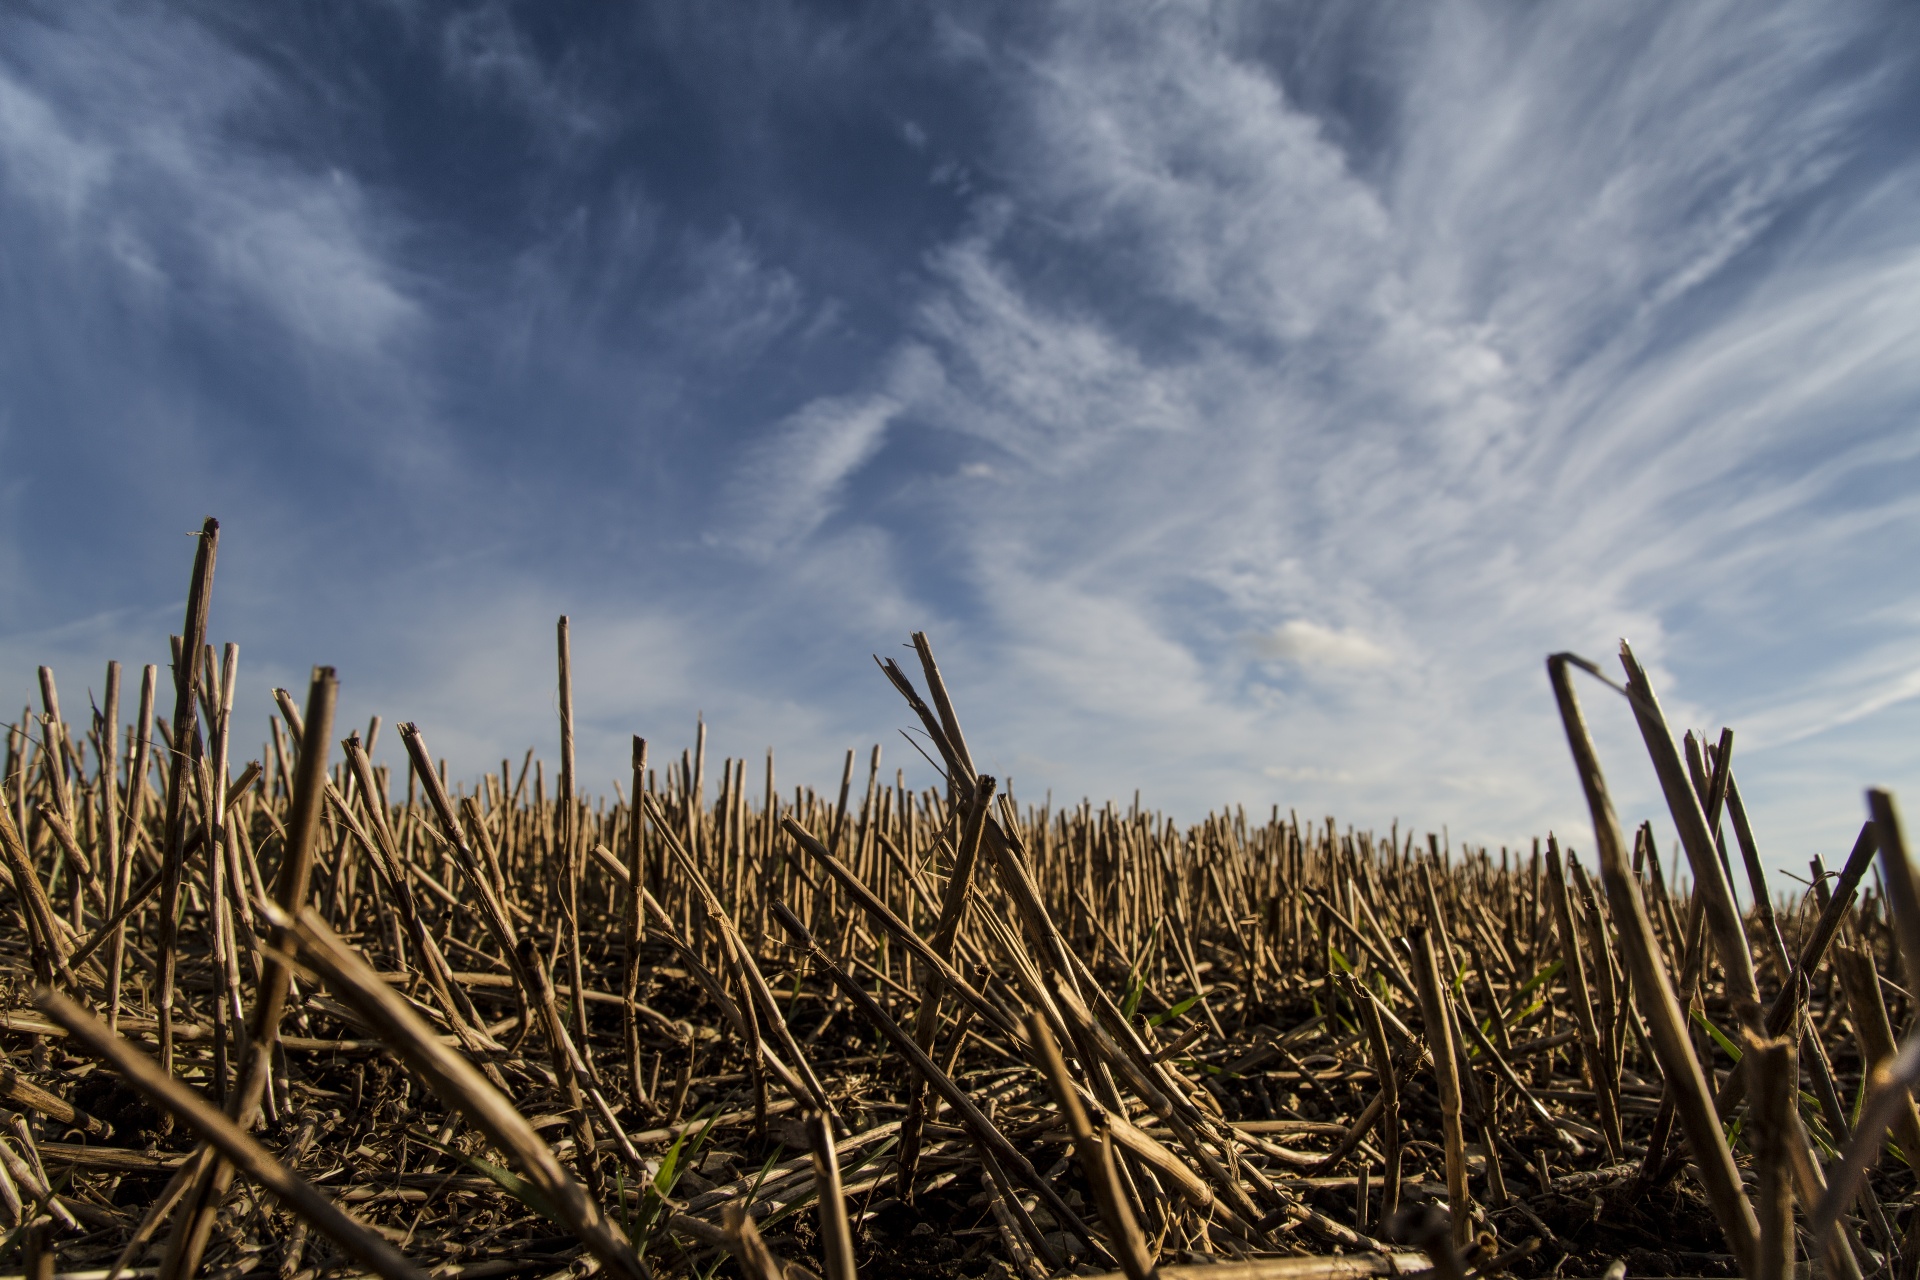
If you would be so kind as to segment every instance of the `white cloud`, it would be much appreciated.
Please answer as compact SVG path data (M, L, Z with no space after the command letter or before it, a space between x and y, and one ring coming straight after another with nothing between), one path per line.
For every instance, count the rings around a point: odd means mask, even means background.
M880 450L887 430L911 397L928 395L939 374L923 350L909 346L895 358L881 392L815 400L783 422L742 461L729 484L720 519L707 540L762 558L787 547L815 532L835 512L846 482Z
M1347 784L1356 780L1351 771L1310 767L1269 766L1261 771L1265 776L1287 783L1324 783Z
M75 135L41 97L0 71L0 173L9 187L28 199L41 202L65 220L75 219L109 175L110 159L107 149Z
M209 259L221 274L270 314L276 314L301 342L362 357L379 357L410 328L417 314L413 302L402 292L385 260L368 244L359 197L352 184L338 173L322 179L275 175L256 180L235 174L219 175L190 170L178 174L183 189L201 178L208 180L207 200L199 212Z
M1386 649L1357 631L1328 627L1304 619L1293 619L1282 624L1257 640L1257 646L1263 655L1308 667L1368 667L1381 665L1389 661L1391 656Z
M1004 265L994 259L991 226L1000 220L989 205L987 233L970 236L936 253L931 264L944 286L929 296L920 314L921 327L949 359L949 375L966 383L966 400L928 405L954 407L946 425L984 438L1031 464L1057 473L1087 463L1114 435L1133 432L1177 432L1193 425L1192 406L1181 402L1178 384L1161 378L1147 360L1090 316L1052 308L1023 290Z
M1373 192L1353 175L1314 117L1290 107L1284 89L1266 69L1224 48L1190 13L1170 11L1145 21L1084 9L1063 23L1037 73L1025 81L1032 132L1018 162L1024 189L1074 238L1096 241L1147 287L1195 308L1211 326L1229 327L1237 336L1299 341L1322 332L1329 321L1373 302L1392 250L1388 215Z
M1920 406L1920 313L1910 279L1920 242L1893 222L1796 224L1797 203L1836 178L1851 129L1884 84L1829 76L1821 60L1859 33L1813 9L1528 13L1458 4L1430 20L1406 20L1393 41L1396 133L1361 167L1263 64L1176 5L1153 16L1070 8L1038 53L987 60L1006 89L1004 185L969 232L936 254L918 336L945 368L930 397L887 396L884 418L909 410L994 446L997 484L954 498L938 528L984 609L957 641L975 649L977 738L1060 763L1046 783L1101 794L1140 784L1183 807L1265 797L1280 779L1308 806L1365 823L1397 813L1470 838L1511 839L1580 821L1541 659L1565 647L1607 659L1622 634L1653 669L1676 728L1706 724L1738 688L1774 681L1756 624L1787 626L1823 570L1920 534L1920 509L1899 490L1853 498L1875 467L1912 466L1912 435L1895 426ZM873 397L857 397L808 430L809 458L867 461L880 428ZM1623 797L1644 809L1655 797L1632 726L1597 688L1591 711ZM1874 683L1847 682L1796 723L1839 726L1905 696L1905 668ZM1754 794L1757 810L1801 838L1811 827ZM1066 264L1102 266L1086 287ZM1873 600L1908 591L1882 577Z
M786 269L767 265L736 223L730 223L714 236L697 239L686 248L683 261L695 280L691 289L672 304L663 326L669 331L686 335L706 359L741 361L752 357L760 347L797 321L804 301L798 283Z
M886 395L817 399L781 425L775 437L761 446L736 479L727 509L726 533L718 539L744 550L765 554L815 531L832 513L843 483L880 448L885 430L902 407L899 401Z
M96 449L106 467L145 491L128 512L211 492L241 471L255 482L218 504L228 519L283 500L265 497L256 477L282 469L274 447L352 451L393 481L455 479L455 458L433 409L422 357L430 319L400 248L406 224L379 196L316 150L296 152L281 145L328 96L318 83L281 80L260 45L245 47L173 10L136 7L0 18L0 209L0 240L33 248L15 260L3 314L10 347L39 367L13 375L10 399L43 422L70 415L82 436L113 435Z
M17 23L12 32L34 56L30 73L0 73L0 193L57 217L58 235L75 263L114 262L149 302L161 301L177 311L198 313L239 304L278 322L292 339L325 354L364 359L382 356L414 324L419 312L383 249L381 228L357 182L338 170L303 167L239 140L240 128L285 107L259 67L189 22L128 14L112 17L76 15L73 29Z

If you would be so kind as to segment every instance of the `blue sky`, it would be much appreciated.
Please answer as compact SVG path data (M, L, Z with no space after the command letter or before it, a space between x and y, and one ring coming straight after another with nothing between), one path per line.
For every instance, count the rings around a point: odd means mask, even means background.
M106 660L163 661L201 516L224 521L213 635L240 643L246 720L264 734L268 687L335 664L349 718L415 719L464 772L553 741L552 622L574 618L584 777L612 781L633 731L678 750L704 711L716 756L778 748L783 782L837 783L839 752L876 741L919 782L930 773L897 734L907 717L868 659L927 628L951 676L976 754L1026 798L1132 795L1189 819L1224 801L1500 842L1586 825L1541 664L1563 647L1606 660L1622 635L1652 664L1676 726L1736 729L1738 769L1772 861L1845 851L1868 783L1920 788L1920 19L1900 3L1482 4L426 5L12 4L0 18L0 696L25 703L45 661L78 706ZM1593 685L1587 699L1631 818L1653 799L1621 706Z

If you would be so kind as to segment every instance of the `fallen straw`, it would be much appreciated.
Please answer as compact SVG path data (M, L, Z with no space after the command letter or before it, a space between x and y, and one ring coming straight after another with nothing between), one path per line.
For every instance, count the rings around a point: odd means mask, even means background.
M338 689L333 669L322 667L313 670L305 718L299 774L293 789L292 825L275 887L276 901L287 909L305 900L308 895L324 790L329 785L326 772L327 746ZM283 953L285 938L275 934L276 952L267 958L258 987L249 1038L249 1053L236 1088L227 1101L227 1114L243 1133L255 1125L266 1093L281 1019L293 977ZM174 1217L162 1274L189 1277L196 1271L207 1246L220 1203L230 1186L234 1166L216 1154L202 1159L182 1205ZM163 1064L172 1044L174 1028L163 1012L159 1028Z
M1676 1109L1690 1143L1703 1186L1729 1246L1743 1271L1749 1273L1759 1246L1758 1227L1713 1105L1712 1093L1693 1051L1643 902L1631 872L1629 856L1580 706L1572 687L1569 668L1579 660L1562 653L1547 659L1548 671L1581 786L1587 798L1599 852L1601 874L1640 1005L1665 1079L1674 1090Z
M864 990L829 958L803 924L781 902L773 903L773 912L781 925L822 971L826 973L896 1048L912 1067L922 1073L955 1111L976 1142L1038 1195L1059 1222L1091 1248L1099 1248L1085 1225L1048 1181L1040 1177L1027 1158L1004 1137L965 1093L918 1046L917 1042L897 1025ZM1030 1241L1039 1255L1057 1266L1045 1241Z
M741 1206L729 1205L724 1212L725 1243L747 1280L812 1280L812 1273L794 1263L782 1263L762 1239L750 1215Z
M1464 1247L1471 1234L1464 1140L1461 1122L1462 1096L1456 1068L1458 1057L1430 935L1423 929L1415 931L1410 938L1414 976L1421 995L1423 1022L1438 1087L1442 1124L1448 1207L1454 1248Z
M1611 1070L1585 976L1580 933L1573 920L1571 899L1566 882L1563 856L1555 837L1548 835L1546 863L1548 890L1563 963L1562 976L1566 979L1590 1081L1594 1089L1609 1159L1617 1161L1622 1141ZM1604 956L1593 956L1596 969L1605 963Z
M35 1111L63 1125L78 1129L92 1137L103 1138L110 1135L111 1129L105 1122L74 1106L66 1100L23 1077L10 1066L0 1064L0 1097L15 1105Z
M1878 1155L1888 1129L1913 1108L1912 1089L1920 1083L1920 1034L1910 1035L1893 1057L1873 1065L1864 1082L1864 1096L1851 1139L1821 1201L1809 1216L1808 1229L1817 1241L1825 1244L1846 1207L1852 1203ZM1867 795L1870 817L1881 854L1883 877L1893 907L1897 941L1910 975L1920 969L1920 892L1891 795L1874 789Z
M1066 1064L1042 1017L1030 1015L1028 1031L1042 1062L1055 1102L1067 1123L1081 1167L1114 1243L1113 1251L1129 1280L1147 1280L1155 1267L1118 1175L1111 1146L1106 1136L1095 1131L1079 1099Z
M35 998L35 1006L66 1029L80 1043L154 1103L194 1131L226 1160L324 1233L347 1254L387 1280L426 1280L426 1275L378 1235L337 1207L335 1203L288 1169L216 1108L185 1087L67 996L44 988Z
M962 834L944 894L930 949L939 959L950 962L960 924L969 905L982 835L997 782L984 774L977 779L962 828ZM902 1133L898 1176L901 1198L911 1199L927 1103L927 1082L916 1073L909 1086L908 1110ZM945 984L941 971L930 966L923 977L924 993L915 1014L914 1035L922 1051L931 1052L938 1029Z
M173 713L171 743L176 759L169 770L160 908L159 970L155 1005L159 1024L159 1060L162 1070L173 1070L173 1014L178 944L179 895L187 857L190 834L190 763L199 749L197 706L202 665L199 656L206 639L211 590L218 550L219 522L209 516L199 534L183 626L174 661L175 708Z
M1798 1074L1791 1041L1756 1037L1746 1032L1743 1062L1753 1081L1752 1125L1754 1134L1754 1159L1760 1175L1756 1207L1760 1233L1753 1280L1788 1280L1794 1270L1793 1202L1791 1164L1796 1146L1793 1131Z
M438 1041L420 1015L309 910L294 918L280 917L279 927L291 929L302 960L318 971L338 996L377 1029L392 1049L418 1073L449 1108L460 1112L514 1163L561 1220L611 1272L628 1280L652 1280L650 1271L635 1254L622 1231L561 1166L551 1150L508 1099L501 1095L467 1059Z
M833 1132L829 1117L817 1112L808 1112L804 1119L811 1147L819 1226L828 1280L857 1280L852 1231L848 1220Z

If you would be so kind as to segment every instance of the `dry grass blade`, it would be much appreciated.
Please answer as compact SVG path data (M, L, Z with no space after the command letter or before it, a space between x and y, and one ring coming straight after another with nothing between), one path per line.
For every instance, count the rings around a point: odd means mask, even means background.
M1424 929L1416 931L1410 939L1415 980L1421 995L1423 1023L1430 1048L1441 1110L1448 1205L1454 1247L1463 1247L1471 1235L1466 1163L1461 1119L1462 1097L1457 1069L1458 1053L1430 935Z
M1385 1133L1382 1162L1384 1171L1378 1219L1384 1222L1398 1211L1401 1193L1402 1158L1400 1136L1400 1105L1398 1067L1393 1057L1381 1013L1372 1000L1364 1000L1361 1009L1371 1058L1380 1087L1381 1124Z
M88 959L96 949L119 936L127 919L140 909L159 888L164 874L156 870L141 885L132 891L123 905L83 943L74 949L68 959L70 964L78 964Z
M864 989L833 962L802 923L781 903L772 904L777 919L792 937L910 1063L955 1110L976 1142L1038 1195L1059 1222L1091 1248L1099 1247L1082 1221L1048 1181L1040 1176L1023 1153L1013 1146L957 1084L895 1023ZM1051 1251L1043 1243L1036 1250L1044 1255Z
M1425 1253L1347 1253L1336 1257L1265 1257L1244 1263L1208 1263L1194 1267L1162 1267L1157 1273L1161 1280L1362 1280L1367 1276L1415 1276L1433 1271ZM1117 1280L1126 1273L1116 1271L1101 1280Z
M941 729L961 772L953 781L957 787L963 784L964 779L978 776L958 721L943 677L933 654L930 641L925 632L914 632L910 638L919 658L933 703L939 714Z
M1920 1083L1920 1034L1910 1035L1893 1057L1874 1064L1863 1082L1864 1097L1851 1140L1819 1204L1810 1216L1809 1231L1823 1244L1834 1229L1843 1210L1858 1196L1889 1128L1903 1121L1914 1106L1911 1090ZM1903 958L1912 972L1920 968L1913 962L1920 957L1920 897L1892 796L1882 790L1870 790L1867 796L1871 823L1880 852L1883 876L1894 911L1895 934ZM1878 980L1875 976L1873 995L1878 996Z
M723 936L723 954L741 995L739 1024L753 1059L771 1064L780 1061L760 1044L760 1024L764 1020L789 1056L793 1057L799 1078L799 1088L792 1086L794 1072L778 1068L776 1072L798 1100L809 1101L814 1108L831 1116L835 1113L823 1086L788 1027L759 968L731 916L665 822L652 796L646 798L663 840L703 903L709 920L719 925ZM764 1089L756 1087L756 1111L764 1113Z
M808 1112L805 1122L811 1147L819 1226L828 1280L857 1280L853 1243L830 1117L818 1112Z
M109 1025L118 1030L125 949L125 912L134 861L134 848L144 812L145 785L132 785L135 779L145 779L151 751L150 733L158 674L156 665L144 665L132 750L127 772L128 784L120 827L112 839L120 851L115 874L113 902L119 917L107 939L106 971L107 975L106 1005ZM118 793L118 787L103 786L103 793ZM152 887L157 890L160 873L156 871Z
M533 983L535 1007L540 1015L554 1075L563 1083L572 1124L578 1164L584 1173L590 1190L597 1194L601 1188L596 1136L582 1081L583 1073L576 1067L572 1048L542 956L530 937L522 937L518 957L520 970L529 975Z
M96 869L74 834L68 818L58 808L44 803L36 808L36 815L79 871L78 886L90 890L95 906L104 913L106 909L104 895L100 893Z
M1757 1031L1761 1014L1750 945L1714 842L1702 800L1689 779L1648 677L1623 641L1620 658L1628 674L1628 687L1634 694L1631 705L1693 872L1695 887L1704 904L1707 923L1730 986L1736 1014Z
M219 537L219 521L208 517L198 538L182 633L175 652L174 671L175 697L171 742L174 758L169 772L160 910L161 914L160 963L156 1004L160 1041L159 1058L162 1070L173 1070L173 1008L178 937L179 895L189 841L191 768L200 747L196 703L200 691L201 653L205 640Z
M1725 776L1726 806L1749 880L1751 895L1766 941L1782 969L1787 969L1792 959L1776 914L1773 897L1769 889L1764 867L1737 782L1725 761L1730 749L1732 734L1730 729L1723 732L1718 776Z
M894 938L909 948L914 955L941 977L945 987L962 996L978 1015L986 1019L1017 1043L1022 1043L1022 1034L1001 1009L991 1003L951 965L880 901L865 884L821 843L790 817L786 823L786 832L846 890L849 896Z
M1702 1183L1733 1255L1747 1271L1759 1246L1757 1225L1713 1104L1712 1091L1693 1052L1684 1020L1672 990L1648 914L1631 871L1628 853L1597 756L1569 676L1570 655L1556 655L1548 660L1548 671L1579 780L1587 799L1598 846L1601 874L1640 1008L1701 1175Z
M1880 851L1883 877L1893 908L1893 921L1904 973L1910 989L1920 988L1920 884L1910 859L1893 797L1886 790L1869 790L1867 797Z
M327 750L338 686L332 668L314 669L304 721L299 776L294 789L293 823L275 888L276 900L287 910L302 902L309 892L314 848L320 825L323 792L331 785L326 773ZM267 1092L275 1045L293 975L280 954L269 955L260 979L250 1038L250 1051L236 1091L228 1100L228 1113L244 1133L255 1124L263 1095ZM233 1173L231 1163L216 1157L201 1161L195 1181L175 1219L161 1273L163 1280L191 1277L198 1268ZM163 1053L172 1043L173 1026L163 1019L160 1030ZM284 947L284 938L275 935L276 947Z
M4 1138L0 1138L0 1161L17 1193L23 1192L37 1202L38 1210L29 1212L28 1218L35 1212L48 1213L68 1231L78 1231L79 1224L65 1203L55 1196L42 1170L38 1170L8 1143ZM31 1142L23 1142L23 1149L32 1152Z
M951 959L958 929L970 902L981 839L997 780L984 774L978 778L942 902L930 949L944 962ZM903 1123L898 1177L901 1197L911 1199L928 1096L926 1081L915 1074L910 1088L907 1117ZM915 1015L914 1033L921 1050L931 1052L938 1029L946 982L938 969L931 968L923 977L924 994ZM909 701L917 701L908 685Z
M228 1161L333 1240L347 1254L386 1280L426 1280L426 1275L378 1235L348 1215L331 1200L296 1175L212 1105L162 1070L157 1064L111 1031L106 1024L64 995L44 990L36 999L35 1004L129 1083L201 1136Z
M364 832L339 790L330 785L327 794L342 822L349 827L372 859L417 956L422 969L453 1030L471 1050L499 1050L500 1046L478 1029L482 1019L459 984L451 981L451 968L422 919L404 863L404 858L389 826L383 806L378 802L379 788L372 764L356 732L340 744L356 785L357 794L368 821Z
M1111 1147L1104 1135L1096 1133L1079 1098L1065 1062L1042 1017L1032 1015L1027 1026L1047 1076L1050 1089L1073 1137L1076 1153L1114 1244L1115 1254L1129 1280L1146 1280L1154 1271L1153 1261L1113 1162Z
M575 752L570 630L569 617L561 615L556 627L560 745L559 793L556 806L560 861L560 909L565 932L565 954L569 968L573 1026L585 1027L587 1018L584 997L585 985L581 944L579 890L582 876L580 818L575 791ZM585 1049L573 1047L568 1055L579 1058L592 1076ZM619 1126L609 1118L617 1134Z
M1745 1037L1745 1056L1742 1061L1752 1080L1754 1153L1760 1176L1756 1208L1761 1236L1752 1280L1786 1280L1793 1275L1794 1238L1793 1234L1791 1164L1795 1144L1792 1131L1798 1074L1790 1040L1763 1040L1749 1033Z
M728 1205L723 1214L726 1246L747 1280L815 1280L812 1273L795 1263L781 1261L764 1241L750 1216L742 1206Z
M1127 1083L1174 1133L1236 1216L1258 1236L1262 1216L1243 1183L1210 1151L1204 1135L1210 1135L1231 1160L1235 1138L1212 1125L1200 1112L1185 1089L1170 1085L1170 1065L1154 1062L1154 1055L1140 1042L1124 1018L1108 1020L1106 1029L1097 1024L1071 980L1077 971L1072 950L1048 912L1031 865L1014 833L1016 814L1003 805L1002 820L987 824L982 841L993 856L1002 886L1013 901L1025 931L1041 949L1058 981L1050 1002L1045 991L1034 990L1042 1009L1055 1005L1082 1049L1121 1073Z
M1876 1065L1865 1079L1863 1099L1852 1138L1816 1210L1809 1216L1808 1231L1822 1245L1837 1223L1841 1214L1859 1193L1871 1165L1876 1160L1888 1129L1893 1125L1903 1108L1912 1105L1911 1090L1920 1083L1920 1035L1910 1036L1892 1060Z
M1158 1177L1172 1183L1172 1188L1198 1213L1209 1214L1221 1206L1209 1183L1156 1138L1115 1113L1105 1112L1099 1116L1106 1136L1140 1161Z
M182 1163L164 1189L149 1205L145 1216L129 1237L107 1273L105 1280L117 1280L129 1270L133 1261L145 1248L176 1207L198 1180L205 1166L217 1157L211 1146L203 1146Z
M1553 836L1549 836L1546 866L1550 900L1556 929L1561 940L1562 974L1568 985L1590 1080L1595 1091L1609 1158L1617 1160L1622 1142L1613 1078L1585 976L1579 929L1575 925L1562 852ZM1596 968L1606 963L1605 957L1597 954L1593 957Z
M1863 1061L1870 1075L1875 1068L1891 1063L1897 1052L1894 1030L1884 999L1880 975L1871 952L1856 948L1840 947L1832 957L1832 967L1845 991L1848 1009ZM1920 1160L1920 1111L1909 1097L1904 1106L1894 1101L1895 1113L1892 1126L1903 1151L1911 1152Z
M0 1096L14 1104L40 1113L63 1124L80 1130L93 1137L105 1138L112 1130L105 1122L74 1106L66 1100L23 1077L10 1066L0 1064Z
M354 1008L449 1107L459 1111L501 1151L509 1156L566 1225L610 1272L627 1280L651 1280L651 1274L615 1223L611 1222L579 1183L564 1170L550 1148L508 1099L499 1093L469 1061L441 1043L413 1008L309 910L282 925L292 929L302 960L319 972L338 996Z
M26 905L26 919L35 966L41 981L50 984L57 980L70 989L76 986L68 960L65 925L53 911L44 887L30 859L20 831L6 806L0 806L0 850L15 888L16 900Z
M653 1104L646 1087L642 1054L639 990L642 960L641 945L646 935L646 918L641 891L644 877L645 825L637 809L629 823L625 867L625 893L621 920L624 950L622 970L623 1029L631 1095L636 1106L650 1111ZM631 789L636 807L645 793L648 743L638 735L633 735L631 751Z

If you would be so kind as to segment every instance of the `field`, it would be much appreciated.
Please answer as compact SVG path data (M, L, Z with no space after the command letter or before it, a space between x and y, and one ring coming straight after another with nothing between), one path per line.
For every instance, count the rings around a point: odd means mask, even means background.
M552 766L528 750L478 779L449 779L426 726L335 723L333 673L286 693L257 755L239 745L237 652L206 635L218 526L201 537L175 669L109 677L91 720L63 715L53 672L9 736L0 831L5 911L0 1217L16 1275L327 1276L1007 1276L1120 1273L1304 1280L1383 1275L1915 1275L1916 1053L1896 1053L1920 949L1920 905L1891 799L1876 792L1855 848L1787 895L1768 883L1733 769L1733 736L1674 738L1645 675L1622 648L1623 685L1566 655L1547 663L1571 754L1551 762L1592 807L1598 850L1449 848L1427 833L1357 830L1317 814L1221 812L1184 828L1134 803L1035 808L980 775L926 636L913 671L885 662L907 726L946 782L916 793L872 748L820 792L776 779L775 765L634 741L631 782L609 798L582 795L574 778L567 620L557 635L560 716ZM1574 694L1630 699L1684 852L1664 867L1652 826L1620 827ZM410 764L392 773L369 756L391 732Z

